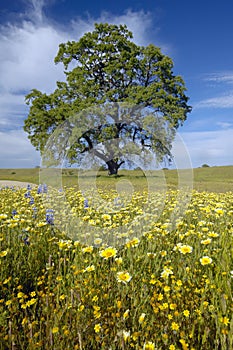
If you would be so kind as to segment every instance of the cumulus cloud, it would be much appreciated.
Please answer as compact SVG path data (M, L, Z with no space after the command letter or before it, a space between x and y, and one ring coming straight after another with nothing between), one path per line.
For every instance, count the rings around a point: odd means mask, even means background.
M13 93L21 91L28 91L34 87L46 91L50 91L55 88L56 80L63 79L62 67L56 66L53 61L58 49L59 43L65 38L64 34L49 26L36 27L33 23L23 21L21 28L13 25L8 25L7 34L5 32L6 28L1 31L0 40L1 51L5 53L0 58L0 72L1 78L0 87L1 91L5 91Z
M29 90L34 87L46 91L52 91L55 87L56 81L64 79L62 65L55 65L54 60L60 43L70 40L77 40L87 31L93 30L95 22L124 23L134 32L135 40L141 44L146 44L148 40L148 30L151 26L151 17L149 13L127 11L123 16L116 16L106 13L102 13L100 17L96 18L89 17L85 20L79 17L71 21L70 25L66 28L53 23L49 23L49 20L43 17L43 11L44 1L40 0L31 0L33 7L33 12L30 8L31 19L25 19L19 24L9 24L0 27L0 45L1 49L0 60L0 73L1 77L0 88L3 91L17 92L23 90Z
M0 83L0 129L3 133L1 135L1 145L9 141L12 147L1 147L1 166L3 166L3 158L9 167L10 157L12 161L10 166L14 168L16 159L25 159L25 155L28 154L31 160L33 149L23 132L18 131L23 125L23 121L26 117L28 112L28 108L25 104L24 97L31 89L35 88L44 92L49 93L55 89L56 85L56 81L64 80L63 68L62 64L55 65L54 60L60 43L70 40L77 40L87 31L92 31L96 22L106 22L116 24L126 24L134 34L135 41L139 44L146 45L149 39L149 34L152 23L152 18L150 13L146 13L142 11L136 12L129 10L122 15L117 16L104 12L99 17L95 18L90 16L85 19L78 17L74 17L66 27L47 18L44 13L44 7L52 1L38 0L31 0L26 2L26 10L17 16L17 21L13 23L6 23L0 26L0 74L1 78ZM20 152L21 156L14 157L15 152ZM38 154L34 152L35 157Z

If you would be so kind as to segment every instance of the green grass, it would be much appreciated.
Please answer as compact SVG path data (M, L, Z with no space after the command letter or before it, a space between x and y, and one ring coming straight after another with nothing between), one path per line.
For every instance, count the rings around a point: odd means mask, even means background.
M105 188L114 189L120 180L122 186L124 186L123 180L129 181L136 191L148 187L148 182L155 184L155 188L159 188L162 186L166 186L169 188L177 188L178 181L178 177L182 176L186 173L190 178L192 174L186 170L174 170L154 171L146 175L142 171L136 170L131 171L127 170L120 170L118 177L109 177L105 171L100 171L96 174L93 172L83 173L73 169L62 169L62 177L59 169L55 175L53 168L51 175L46 170L46 176L50 184L55 184L58 180L62 185L69 186L78 186L78 182L82 182L82 185L91 185L96 182L98 187ZM197 168L193 169L193 188L199 191L222 192L233 191L233 166L220 166L218 167ZM0 169L0 180L9 180L29 182L39 184L41 178L40 169L36 168L32 169Z

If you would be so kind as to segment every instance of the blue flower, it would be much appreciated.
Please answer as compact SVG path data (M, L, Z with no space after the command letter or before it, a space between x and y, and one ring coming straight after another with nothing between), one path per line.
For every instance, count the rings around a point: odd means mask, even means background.
M88 208L88 200L86 198L84 201L84 209Z
M23 240L25 244L26 245L30 245L29 237L27 235L24 239L23 237Z
M12 217L14 217L17 213L18 212L14 209L12 212Z
M54 210L52 209L47 209L46 212L46 222L51 225L54 225Z
M31 196L31 195L30 191L27 191L24 196L26 197L24 198L30 198Z
M43 193L42 192L43 190L42 185L39 185L37 190L37 194Z

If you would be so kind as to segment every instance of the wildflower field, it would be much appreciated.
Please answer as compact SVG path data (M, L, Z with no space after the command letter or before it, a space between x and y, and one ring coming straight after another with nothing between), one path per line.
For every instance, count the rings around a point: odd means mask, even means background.
M135 192L129 201L114 211L108 206L97 211L94 197L89 203L75 187L66 188L58 195L66 197L72 209L68 212L59 212L48 189L42 186L32 189L1 188L0 196L0 349L39 349L43 350L92 349L159 349L170 350L181 349L196 350L233 349L233 302L232 295L233 273L233 192L220 193L192 191L190 200L182 215L171 216L178 201L178 190L169 190L160 196L159 191L152 194L149 199L146 192ZM67 234L67 227L62 227L62 222L71 222L76 215L79 219L74 238ZM115 191L100 191L99 195L104 201L119 205ZM117 238L105 241L106 237L116 228ZM163 208L159 211L163 196Z

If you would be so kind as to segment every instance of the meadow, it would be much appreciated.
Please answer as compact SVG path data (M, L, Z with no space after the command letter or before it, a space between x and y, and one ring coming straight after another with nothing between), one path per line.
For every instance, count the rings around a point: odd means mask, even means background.
M96 349L193 350L233 350L233 299L232 295L233 271L233 167L194 168L194 190L177 188L178 174L172 170L164 170L167 187L163 191L159 185L156 191L148 193L146 180L140 172L120 172L118 178L109 178L102 172L96 177L97 191L90 188L85 197L77 185L77 173L73 170L64 170L63 175L63 190L42 186L17 190L13 188L0 188L0 349L31 350ZM0 178L38 183L38 169L1 169ZM117 193L116 183L123 180L130 181L134 191ZM157 178L154 172L151 176Z
M232 191L233 187L233 166L215 166L217 167L195 168L193 170L193 188L198 191L221 192ZM24 169L18 169L0 169L0 180L7 180L20 181L38 184L40 183L40 168ZM146 189L147 185L145 177L142 171L138 170L119 170L119 177L128 180L133 183L136 190ZM58 176L62 178L62 186L77 186L78 178L80 174L76 169L63 169L62 174L58 172ZM98 186L113 189L115 188L117 178L107 176L107 171L99 171L96 177ZM163 170L163 174L166 180L166 185L168 188L175 189L177 188L178 178L177 170L167 170ZM187 170L179 170L180 175L187 173ZM155 175L159 172L155 171L151 174L157 176ZM89 178L87 181L91 180L91 176L89 172Z

